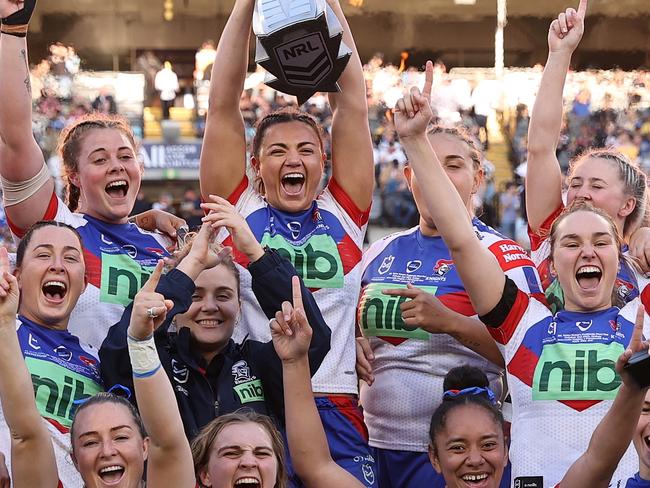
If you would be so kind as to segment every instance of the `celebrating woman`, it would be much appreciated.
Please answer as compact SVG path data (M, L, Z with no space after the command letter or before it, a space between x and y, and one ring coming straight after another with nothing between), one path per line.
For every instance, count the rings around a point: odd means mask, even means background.
M189 252L176 268L163 277L158 291L175 304L165 321L156 331L155 340L161 361L174 386L187 437L192 440L203 427L215 418L244 407L270 416L281 426L284 419L281 365L271 342L263 343L251 340L236 344L231 337L241 317L239 275L226 248L216 254L210 243L211 227L205 223L192 242ZM237 247L248 256L255 294L270 319L291 296L291 282L295 272L290 263L273 250L263 250L243 219L225 199L218 215L222 224L227 226ZM119 323L112 327L100 351L102 363L102 377L107 387L117 384L129 385L132 374L127 355L127 329L129 321L129 308ZM303 288L305 311L315 330L310 352L312 372L317 370L329 349L330 333L310 292Z
M159 258L166 255L171 241L159 234L149 232L129 222L129 216L140 188L142 168L132 130L123 118L96 113L80 118L63 130L59 137L59 151L63 164L67 188L67 207L55 194L53 181L32 132L31 100L26 37L28 25L37 0L20 1L0 0L0 15L2 22L0 40L0 98L3 102L0 112L0 173L5 211L13 234L22 239L27 228L41 219L63 221L77 228L82 237L89 286L74 310L70 323L70 331L92 345L99 348L110 326L118 321L125 306L129 304ZM150 230L155 226L150 216L139 223ZM167 233L174 234L173 226L167 225ZM180 218L172 222L178 227Z
M332 331L331 350L313 379L314 391L335 460L345 466L360 480L364 480L361 458L371 458L362 417L357 405L358 386L355 371L354 320L356 302L359 293L361 252L372 194L373 169L372 150L368 121L365 81L354 41L338 0L328 0L327 4L333 10L344 30L343 42L352 49L352 55L339 80L340 92L328 94L332 113L332 178L323 192L318 194L326 157L321 128L309 114L293 110L272 113L259 121L251 150L254 178L251 182L246 175L246 144L244 126L239 104L248 65L248 43L255 4L255 0L237 0L220 39L214 64L211 89L209 110L201 159L201 189L205 201L212 204L211 195L227 198L246 219L259 242L277 250L291 261L307 287L314 290L314 297ZM252 294L250 276L243 267L249 264L246 255L235 253L242 277L242 322L239 333L261 341L270 340L263 313Z
M482 246L470 224L464 206L426 137L426 127L432 115L428 100L431 85L426 83L423 95L416 87L396 105L395 125L420 184L433 190L424 194L424 201L446 243L475 310L491 330L505 358L513 405L513 423L511 453L513 482L523 484L535 479L547 486L556 484L572 462L586 449L589 437L598 422L607 411L622 380L613 367L630 340L636 308L649 305L637 299L621 310L613 302L612 293L621 256L620 241L615 224L607 214L584 203L576 202L555 221L550 231L551 263L564 292L565 310L553 315L546 306L522 291L506 276L492 254ZM635 463L629 451L618 469L627 471ZM554 453L550 457L539 453Z
M476 315L449 251L424 200L426 189L409 165L403 170L421 216L417 227L390 235L372 244L364 254L362 288L358 309L358 323L364 337L357 340L360 347L359 373L368 383L362 385L361 392L364 414L379 467L381 486L386 488L436 486L443 482L441 475L435 472L429 461L427 428L433 413L442 400L442 383L447 372L459 362L473 365L486 371L496 395L502 394L503 357L481 322L472 316ZM482 181L481 154L470 137L461 129L435 126L428 131L427 137L462 201L482 246L496 257L503 271L525 292L542 293L534 265L521 246L497 233L474 216L472 200Z
M550 268L550 246L547 233L564 207L562 199L562 176L556 152L562 120L562 93L572 54L584 33L584 21L587 9L587 0L581 0L577 11L571 7L561 14L550 25L548 36L549 53L530 122L528 141L528 160L526 184L526 204L529 223L533 259L538 267L549 305L555 310L562 309L564 302L563 291ZM615 222L619 233L630 242L632 254L647 271L650 260L646 257L645 245L650 241L647 228L638 228L644 223L647 201L646 177L643 171L620 152L608 149L595 149L585 152L572 162L567 177L567 204L577 201L585 201L605 211ZM626 303L638 296L641 278L626 261L621 261L616 283L616 294ZM626 242L622 250L627 253L628 247Z

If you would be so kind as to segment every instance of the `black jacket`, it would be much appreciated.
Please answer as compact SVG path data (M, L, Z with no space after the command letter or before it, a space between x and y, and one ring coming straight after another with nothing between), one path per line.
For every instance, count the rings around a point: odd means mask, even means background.
M206 367L201 356L192 350L189 328L182 327L175 333L167 330L174 316L184 312L189 308L195 287L193 281L179 270L173 270L161 278L156 291L174 301L174 306L154 337L161 362L171 381L188 438L193 439L202 427L218 416L246 407L271 416L280 427L284 424L284 409L281 361L275 352L272 342L264 343L247 339L239 345L231 339L223 351ZM298 274L290 263L273 250L266 250L264 256L249 266L253 291L267 317L272 318L281 307L281 303L292 299L291 277ZM99 352L101 374L106 390L118 383L133 389L132 373L126 338L132 308L130 304L118 323L112 326ZM331 331L325 322L313 297L301 281L304 308L313 333L309 354L311 373L315 373L329 350Z

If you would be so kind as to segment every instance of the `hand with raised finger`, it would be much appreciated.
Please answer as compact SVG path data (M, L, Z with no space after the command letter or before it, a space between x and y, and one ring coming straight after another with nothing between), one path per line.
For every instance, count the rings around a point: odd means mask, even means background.
M361 336L356 338L355 344L356 346L356 370L358 377L370 386L374 383L374 377L372 365L372 361L374 360L374 354L372 351L369 340L365 337Z
M237 249L248 257L251 262L256 261L263 256L264 250L257 240L245 219L229 201L216 195L209 195L209 202L202 203L200 207L209 212L203 219L203 223L208 223L214 228L226 228L231 236L234 244Z
M645 307L639 300L632 337L628 346L618 359L615 366L616 371L620 376L624 385L631 388L638 388L640 387L625 366L634 354L643 351L647 354L650 354L648 347L648 342L643 340L643 333L645 314Z
M382 293L393 296L399 296L407 299L400 304L401 316L405 325L412 328L418 327L432 334L449 333L449 328L453 321L455 313L440 302L440 300L431 294L421 289L414 286L409 283L406 288L390 289L381 291Z
M569 8L564 12L560 13L556 19L551 22L549 29L548 38L549 52L562 52L572 53L577 47L584 33L584 22L587 10L588 0L580 0L577 12L574 8Z
M282 303L282 310L277 312L275 318L270 320L271 333L274 347L279 358L284 362L290 362L299 360L306 357L310 346L312 334L312 330L305 315L299 278L295 275L292 279L292 303L286 302Z
M429 60L426 65L425 76L425 84L422 91L416 87L411 87L409 91L397 103L393 111L393 121L396 131L400 138L407 138L412 136L425 134L429 123L433 117L433 113L430 104L430 97L433 78L433 64Z
M647 276L650 271L650 227L640 227L630 236L629 249L629 253L641 270Z
M10 267L8 254L6 248L0 246L0 316L2 324L7 324L11 327L15 327L15 322L19 304L20 293L18 283L16 278L10 271Z
M156 329L164 322L167 313L173 306L173 301L165 299L163 295L155 291L161 277L163 266L163 262L161 259L157 264L148 280L136 295L133 302L130 322L128 330L128 334L136 340L144 340L151 336Z

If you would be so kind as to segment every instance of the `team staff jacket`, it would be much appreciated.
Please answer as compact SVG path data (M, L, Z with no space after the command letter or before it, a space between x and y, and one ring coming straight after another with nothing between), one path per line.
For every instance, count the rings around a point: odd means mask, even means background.
M507 277L501 300L492 311L481 317L501 350L507 365L507 378L513 404L512 439L509 451L514 486L534 488L551 488L557 485L571 465L588 447L592 433L611 407L622 380L615 370L616 361L630 341L638 307L643 307L646 312L644 336L649 338L650 328L647 313L650 302L650 288L645 287L640 295L622 308L612 307L603 310L579 312L565 310L552 314L546 306L521 290ZM631 445L620 462L613 479L625 479L624 475L638 469L638 458Z
M207 365L192 348L189 328L183 327L175 333L169 327L175 314L183 313L189 308L195 287L193 281L179 270L172 270L161 279L157 291L174 302L174 306L167 316L166 322L155 332L155 341L161 362L172 383L187 436L192 440L202 427L218 416L246 407L274 418L279 425L283 424L284 410L281 362L276 353L272 342L261 342L245 339L240 345L231 339L222 352ZM267 249L263 257L248 266L251 275L253 291L268 318L274 317L284 301L291 301L291 278L297 273L292 265L275 251ZM117 383L131 388L133 383L126 337L132 306L128 306L120 322L112 326L100 350L102 380L108 389ZM302 296L306 315L313 331L309 355L311 374L315 373L329 350L331 333L320 312L313 297L301 281Z

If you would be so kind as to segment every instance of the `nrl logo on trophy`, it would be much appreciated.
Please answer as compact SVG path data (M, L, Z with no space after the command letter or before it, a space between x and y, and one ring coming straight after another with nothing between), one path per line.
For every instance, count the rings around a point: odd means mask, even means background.
M351 49L342 42L343 29L336 16L325 0L256 0L253 22L253 29L256 36L256 62L267 71L265 83L275 89L297 97L300 105L318 91L334 92L339 90L337 82L351 55Z

